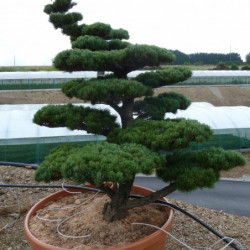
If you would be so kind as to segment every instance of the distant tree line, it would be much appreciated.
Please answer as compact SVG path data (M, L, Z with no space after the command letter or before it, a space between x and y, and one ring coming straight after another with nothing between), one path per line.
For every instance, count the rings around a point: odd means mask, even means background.
M226 54L220 53L200 53L186 54L178 50L171 50L175 55L176 56L176 60L171 64L175 65L192 64L208 64L217 65L219 62L232 63L240 64L244 62L242 60L239 53L230 53Z

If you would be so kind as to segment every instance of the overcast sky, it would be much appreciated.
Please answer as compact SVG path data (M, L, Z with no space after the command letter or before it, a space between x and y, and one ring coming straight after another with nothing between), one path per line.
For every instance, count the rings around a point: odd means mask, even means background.
M84 18L82 22L89 24L96 22L101 22L108 23L114 28L123 28L129 31L131 43L147 44L154 45L174 50L176 49L186 53L205 52L226 53L235 52L240 54L242 59L245 60L246 53L250 52L250 18L249 14L250 6L250 0L125 0L74 0L79 4L71 10L83 13ZM0 66L5 66L14 65L14 57L16 66L23 65L51 65L53 59L58 52L70 48L69 38L53 28L52 24L48 22L48 16L43 11L44 6L52 1L48 0L0 0Z

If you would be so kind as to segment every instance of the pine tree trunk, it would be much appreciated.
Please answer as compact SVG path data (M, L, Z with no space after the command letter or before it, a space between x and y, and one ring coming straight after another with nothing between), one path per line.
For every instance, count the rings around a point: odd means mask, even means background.
M128 99L130 100L125 100L123 101L123 105L121 109L121 112L119 112L121 118L122 124L122 128L125 128L134 121L133 116L134 100L132 99Z
M109 222L112 222L116 220L120 220L125 218L127 216L128 210L127 204L128 204L132 187L133 186L134 178L132 180L126 181L115 188L114 191L115 191L113 195L110 195L111 201L105 204L103 211L103 219Z
M112 222L118 220L124 219L127 215L128 210L124 204L125 203L126 205L126 201L118 200L114 201L112 201L105 204L103 211L103 218L105 221Z

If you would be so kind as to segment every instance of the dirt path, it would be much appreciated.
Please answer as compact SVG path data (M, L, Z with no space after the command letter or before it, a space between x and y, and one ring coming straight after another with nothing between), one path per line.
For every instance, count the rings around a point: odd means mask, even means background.
M181 87L161 88L155 90L156 94L164 92L169 92L171 91L182 94L186 97L193 102L208 102L216 106L250 106L250 86L235 86L225 87L209 86L207 87L191 87L185 88Z
M156 89L155 92L156 95L163 92L169 92L173 91L184 95L193 102L208 102L216 106L250 106L250 86L241 86L223 87L209 86L207 87L190 87L186 88L180 87L167 87ZM0 104L41 104L45 103L50 104L66 103L70 102L75 103L81 103L82 101L76 98L70 99L64 96L61 91L40 91L10 92L0 92Z

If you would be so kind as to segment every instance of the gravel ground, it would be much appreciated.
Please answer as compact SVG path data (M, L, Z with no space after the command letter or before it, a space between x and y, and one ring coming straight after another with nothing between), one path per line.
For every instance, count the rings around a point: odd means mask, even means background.
M4 227L7 224L11 225L0 232L0 249L2 250L31 249L24 237L23 232L23 222L26 214L33 204L34 204L42 198L58 190L59 189L45 189L39 188L35 189L23 188L13 188L11 189L15 194L20 205L20 216L18 219L18 208L16 199L13 196L11 192L7 192L7 188L0 188L0 228ZM185 204L179 201L170 199L170 202L183 208L193 214L223 235L235 239L241 243L244 249L250 249L250 218L227 214L221 211L216 211L204 208L193 206L189 204ZM209 247L219 239L209 232L199 224L188 218L179 212L176 211L174 224L171 230L171 234L180 239L196 249L199 247ZM7 166L0 166L0 182L7 184L34 184L33 179L34 170ZM166 249L182 249L181 245L176 243L177 242L169 238ZM212 249L219 249L226 245L224 243L217 245ZM239 171L237 171L237 176L239 176ZM244 170L248 171L248 167Z

